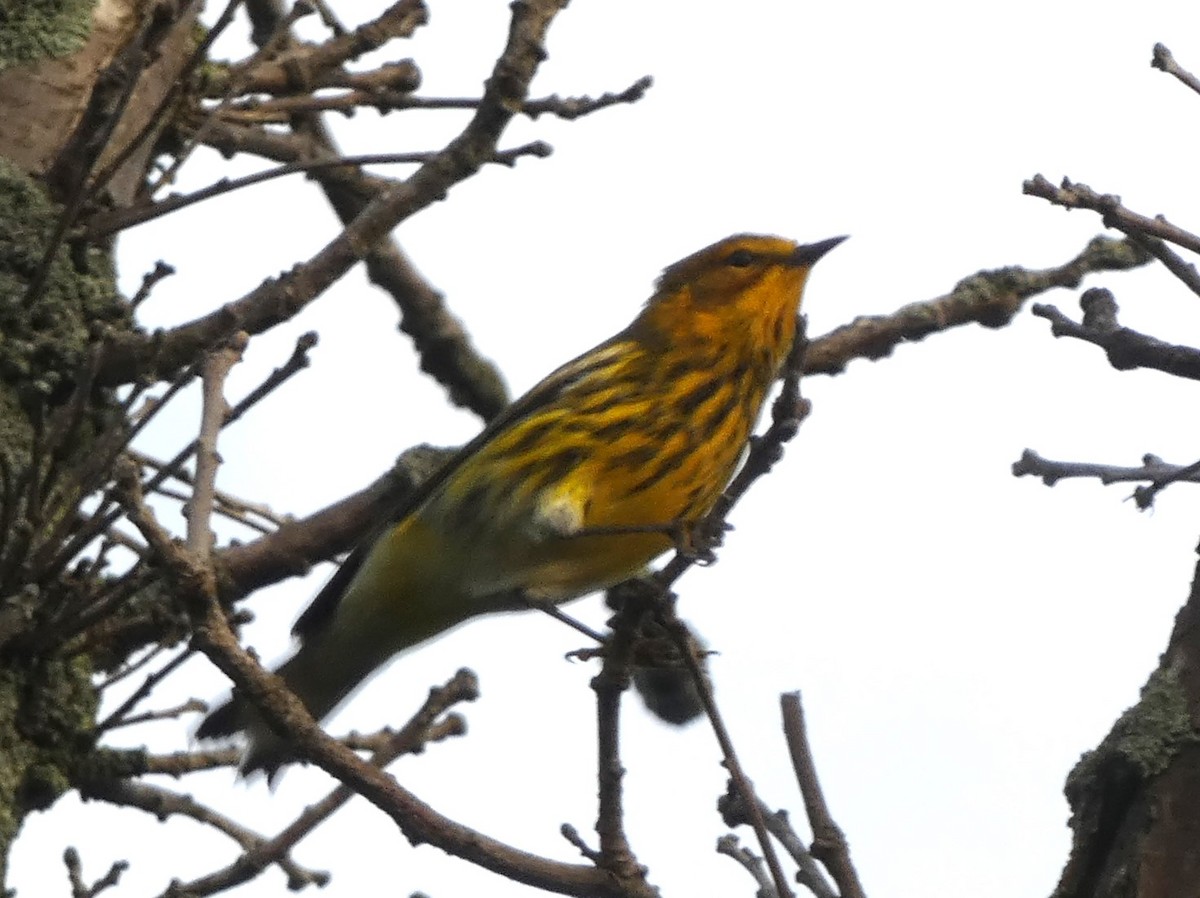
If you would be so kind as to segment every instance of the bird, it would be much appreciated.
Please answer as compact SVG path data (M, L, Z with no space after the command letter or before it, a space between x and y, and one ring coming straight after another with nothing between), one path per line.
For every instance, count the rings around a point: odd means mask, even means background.
M480 615L564 602L632 578L676 544L681 530L702 520L737 470L765 400L792 346L803 290L812 266L846 237L804 244L776 236L739 234L716 242L665 268L644 308L626 328L553 372L496 416L352 551L293 626L300 648L276 672L318 721L325 718L392 657ZM236 694L204 718L195 735L205 740L246 732L249 742L241 767L243 776L262 769L271 780L290 757L287 746L245 698Z

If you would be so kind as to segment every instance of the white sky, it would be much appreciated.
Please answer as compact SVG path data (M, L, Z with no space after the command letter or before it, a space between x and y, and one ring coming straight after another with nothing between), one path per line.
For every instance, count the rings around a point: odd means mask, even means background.
M1062 781L1080 753L1099 741L1151 672L1190 582L1196 533L1186 486L1168 489L1150 515L1124 501L1132 488L1071 481L1051 490L1008 471L1027 445L1050 457L1135 465L1145 451L1185 464L1196 459L1195 433L1176 424L1192 387L1155 372L1114 373L1096 349L1051 338L1047 323L1025 314L1005 330L962 329L804 385L816 408L779 469L740 506L718 564L681 580L682 610L721 654L712 660L719 698L745 764L767 803L802 813L779 725L778 693L801 688L825 790L870 894L982 898L1049 895L1069 849ZM554 25L534 94L600 94L652 73L657 83L643 102L574 122L516 122L504 145L547 138L555 156L488 170L396 233L519 394L555 366L619 329L636 313L661 267L718 237L749 229L809 241L847 232L853 238L818 265L805 299L812 333L943 293L980 268L1059 265L1102 228L1096 217L1021 196L1024 178L1072 176L1143 211L1195 226L1195 129L1200 98L1149 65L1152 44L1163 40L1185 66L1200 70L1200 13L1192 2L931 3L655 2L576 0ZM595 815L593 667L562 660L580 639L548 618L526 615L477 622L398 661L332 721L333 732L403 721L431 686L468 664L482 677L483 699L466 708L471 734L392 765L401 783L448 815L527 850L579 860L557 831L567 821L589 836ZM302 515L370 482L413 442L460 443L478 427L470 415L445 410L441 388L419 374L391 302L355 272L290 325L256 341L229 388L236 399L285 359L298 332L320 330L314 366L225 436L222 488ZM318 189L295 177L203 205L129 233L120 244L128 292L159 257L180 269L144 307L147 325L168 327L231 299L316 250L337 231ZM655 723L632 701L625 722L626 795L633 846L665 895L753 895L752 881L712 847L724 830L713 808L725 779L707 726L676 731ZM26 895L66 892L61 848L76 843L90 878L129 858L121 895L152 895L234 858L232 843L189 821L157 822L68 798L28 822L9 881ZM324 894L527 895L527 890L405 839L361 799L298 848L297 859L336 876ZM427 95L474 95L505 39L507 3L432 3L432 20L406 48L423 67ZM178 786L265 833L273 833L329 787L321 771L291 771L273 796L261 782L234 785L228 772L190 779ZM1124 323L1174 342L1197 342L1197 301L1163 272L1093 277L1116 292ZM432 149L463 124L460 113L361 114L337 125L347 153ZM288 626L328 572L260 594L249 639L269 659L286 654ZM196 431L196 409L179 404L150 436L150 447L165 456ZM222 678L200 660L159 702L222 693ZM184 748L178 725L122 730L123 743ZM186 188L241 170L205 154L189 165ZM238 895L281 895L284 879L273 869ZM593 597L571 609L597 626L606 616ZM374 4L334 3L349 22L370 15ZM1061 290L1044 298L1078 317L1077 295Z

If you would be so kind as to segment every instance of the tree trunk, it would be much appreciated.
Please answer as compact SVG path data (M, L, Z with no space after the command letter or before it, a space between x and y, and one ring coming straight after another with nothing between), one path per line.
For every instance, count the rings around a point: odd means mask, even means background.
M92 654L63 625L63 612L94 587L100 575L74 566L56 551L70 532L107 435L125 426L112 392L91 388L86 371L94 350L106 336L134 328L130 305L116 291L110 245L84 245L68 229L80 208L101 198L82 191L89 176L105 170L143 129L178 78L195 42L196 4L173 8L134 0L103 0L94 6L84 2L53 4L15 4L0 20L0 526L0 892L13 840L28 812L47 807L71 785L71 770L93 745L97 697ZM120 207L131 203L140 190L155 146L153 133L113 171L102 201Z
M1066 793L1072 809L1073 850L1053 898L1193 898L1200 893L1200 691L1200 571L1199 567L1187 602L1179 613L1167 648L1142 691L1141 700L1121 717L1099 747L1083 756L1068 779Z

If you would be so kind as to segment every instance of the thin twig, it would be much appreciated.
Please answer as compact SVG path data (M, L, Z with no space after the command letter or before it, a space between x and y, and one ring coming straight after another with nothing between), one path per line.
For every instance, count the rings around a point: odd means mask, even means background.
M724 764L746 805L752 826L775 885L775 890L779 898L791 898L794 894L790 888L769 836L765 820L751 781L744 771L713 695L711 687L695 655L689 650L688 631L675 620L675 625L668 618L667 625L670 633L675 638L685 664L690 671L724 758Z
M340 21L332 9L325 0L310 0L318 12L323 24L331 31L334 37L341 37L347 34L348 30Z
M261 384L252 390L229 411L224 420L223 427L235 422L265 397L288 381L296 374L310 366L309 352L318 345L318 336L316 332L310 331L301 335L297 340L292 353L283 365L275 368Z
M255 69L244 83L243 98L232 105L234 110L248 110L263 101L256 95L295 95L299 87L312 96L327 89L361 89L369 91L413 92L421 85L421 71L411 59L385 62L374 69L365 71L351 71L338 67L317 71L307 70L297 79L296 55L303 52L305 45L294 42L287 55L271 61ZM200 88L199 94L206 98L217 98L224 95L230 76L229 69L223 78L221 69L215 69ZM222 114L228 117L231 109Z
M214 497L216 505L215 512L263 534L269 533L293 519L291 515L274 511L270 506L242 498L221 490L215 490ZM168 488L162 483L155 485L153 492L183 502L190 500L190 490L194 484L194 479L187 469L171 470L170 477L189 488L188 492ZM169 463L135 450L130 450L127 454L139 464L155 471L167 469Z
M159 576L158 572L138 564L111 583L106 583L100 593L82 610L63 621L56 621L51 629L55 639L60 644L86 631L91 627L111 618L114 612L133 597L151 585ZM85 651L90 648L86 636L78 650ZM109 642L111 635L102 636L104 642Z
M49 497L56 487L61 465L70 455L78 450L78 434L88 410L92 406L95 379L101 359L101 346L97 344L90 347L87 360L80 366L70 398L64 405L56 409L50 419L47 441L50 451L49 460L42 478L41 494Z
M110 888L115 887L119 882L121 876L129 867L129 862L123 860L114 862L106 874L90 886L84 882L82 874L82 863L77 850L73 847L68 847L64 852L63 860L67 869L73 898L93 898Z
M761 858L748 849L741 847L738 837L732 834L727 834L718 838L716 848L718 854L729 856L751 875L757 886L756 898L776 898L777 893L771 879L769 871Z
M552 602L534 598L525 593L521 593L521 599L530 609L542 612L573 629L600 645L604 645L607 641L605 636L564 611Z
M240 108L257 116L267 113L292 115L297 112L331 111L345 111L367 106L389 111L413 109L430 110L475 110L485 101L481 98L465 97L428 97L414 96L406 91L382 90L363 90L332 97L311 96L287 97L243 104ZM566 120L573 120L616 105L635 103L642 99L653 83L652 76L643 76L622 91L605 93L596 98L584 96L562 98L556 95L524 101L518 112L532 118L547 114Z
M214 504L213 513L238 523L261 534L271 533L278 525L256 521L249 516L251 507L240 500L234 500L236 504L229 504L230 495L216 489L214 493ZM191 493L165 486L160 484L153 492L158 495L175 500L186 506L191 500ZM173 472L174 478L183 482L191 482L191 478L186 470ZM131 456L140 458L140 454L130 453ZM267 509L268 513L275 514Z
M152 693L159 684L173 673L194 654L191 648L182 651L158 670L148 675L142 684L114 711L96 725L97 732L103 732L129 723L128 715L139 703ZM156 646L141 663L144 663L157 655L162 646ZM99 688L106 688L121 679L121 677L112 677ZM130 671L122 675L126 677Z
M80 526L73 518L66 518L53 528L38 550L32 566L39 581L54 577L94 540L110 528L120 515L119 510L114 510L111 490L101 497L95 512ZM82 466L73 473L73 478L68 488L89 494L96 486L96 478L106 476L123 448L131 442L171 400L192 382L199 372L199 364L187 366L177 373L163 395L147 403L142 414L131 416L132 426L125 429L115 429L109 440L93 449L91 466ZM75 532L68 536L71 528Z
M293 174L331 168L394 164L421 164L427 162L435 155L431 152L415 153L367 154L348 156L332 159L321 159L292 162L236 179L223 179L209 186L188 194L169 196L157 202L101 213L88 220L84 234L87 239L94 240L140 225L200 202L281 177ZM552 154L551 147L543 141L537 140L512 149L495 152L491 162L511 167L517 159L526 156L545 158Z
M137 660L121 667L104 680L96 684L96 691L102 692L139 671L149 664L163 652L166 651L166 647L160 644L152 646Z
M838 898L837 893L815 858L791 825L789 816L785 810L772 811L761 799L756 796L758 811L764 821L768 831L788 853L799 867L795 879L818 898ZM718 801L718 809L726 825L733 827L751 824L751 816L743 798L731 780L726 792Z
M224 414L222 427L226 427L240 419L260 401L309 364L307 353L316 343L316 335L310 332L303 335L298 339L292 354L284 365L276 369L257 387ZM101 533L109 529L121 515L121 508L115 507L111 490L101 500L96 511L77 532L40 571L40 576L48 576L63 567ZM146 414L139 419L125 439L127 445L146 425L150 417L157 413L198 373L199 365L193 365L178 376L161 399L155 402ZM175 475L190 458L199 445L198 440L192 440L168 462L159 464L157 471L142 487L143 492L155 491L165 480Z
M145 275L138 290L130 300L130 310L136 310L148 298L154 287L158 282L176 273L175 268L159 259L152 270Z
M199 699L190 699L178 705L170 708L144 712L136 715L131 715L113 723L106 729L110 732L117 729L162 720L174 720L190 713L201 713L209 709L207 704Z
M584 96L563 98L553 95L545 98L526 101L522 111L532 119L546 113L566 120L573 120L612 106L639 102L653 85L653 78L647 75L640 78L622 91L614 92L607 92L596 98Z
M177 793L162 787L132 780L116 779L89 781L80 786L80 791L84 798L101 800L121 806L138 808L164 820L176 815L189 818L207 826L227 836L245 850L250 851L267 842L265 838L214 809L200 803L188 795ZM328 872L307 870L282 852L274 861L286 875L293 890L308 884L325 885L329 879ZM163 894L163 898L190 893L170 887Z
M401 755L420 751L429 743L465 733L465 725L460 715L452 714L438 720L448 709L463 701L474 701L478 695L478 682L473 672L462 668L443 686L431 689L425 703L399 731L370 738L367 743L379 746L368 762L381 770ZM295 820L276 835L253 846L228 866L181 886L181 894L196 896L216 894L248 881L281 858L354 796L355 792L345 784L340 784L321 800L308 806ZM349 747L360 749L362 741L352 735L340 740Z

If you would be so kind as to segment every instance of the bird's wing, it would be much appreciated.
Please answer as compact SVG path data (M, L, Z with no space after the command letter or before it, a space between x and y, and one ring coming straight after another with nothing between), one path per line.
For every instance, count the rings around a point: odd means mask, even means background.
M465 445L440 468L403 498L391 511L355 548L318 593L293 626L292 634L303 639L318 631L331 616L378 539L391 528L418 509L460 468L465 461L497 435L532 413L557 401L576 384L590 375L606 368L623 355L626 336L623 332L557 369L517 400L510 404L486 425L484 429Z

